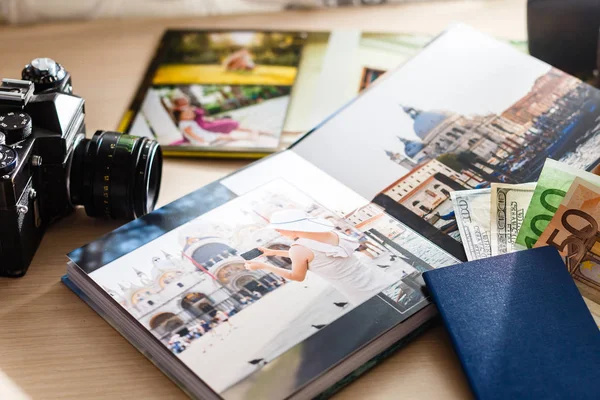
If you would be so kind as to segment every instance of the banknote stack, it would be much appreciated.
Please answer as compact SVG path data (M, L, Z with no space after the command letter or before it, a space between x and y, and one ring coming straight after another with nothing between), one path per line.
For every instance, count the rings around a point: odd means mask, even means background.
M548 159L545 163L537 182L518 184L492 183L490 188L460 191L450 193L462 242L468 259L474 260L531 248L546 246L555 246L564 258L566 265L596 320L600 324L600 176Z

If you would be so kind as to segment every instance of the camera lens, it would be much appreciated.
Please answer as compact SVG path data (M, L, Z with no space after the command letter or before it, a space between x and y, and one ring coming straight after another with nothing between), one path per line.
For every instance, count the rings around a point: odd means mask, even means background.
M104 217L116 219L134 219L146 214L154 209L159 193L162 170L162 153L157 142L144 137L131 136L115 132L97 131L91 139L83 139L77 144L72 157L70 172L70 191L72 203L85 206L86 212L90 217Z

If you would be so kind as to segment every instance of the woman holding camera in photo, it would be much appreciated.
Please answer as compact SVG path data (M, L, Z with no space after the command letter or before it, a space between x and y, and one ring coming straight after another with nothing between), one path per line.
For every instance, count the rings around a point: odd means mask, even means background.
M303 281L309 270L327 281L346 297L353 305L357 305L369 299L396 282L395 278L378 269L368 267L362 264L356 256L355 251L359 246L358 241L336 231L332 223L325 219L312 217L302 210L282 210L274 213L271 218L269 228L274 229L283 236L295 240L289 251L260 248L264 256L278 256L291 258L292 264L291 270L256 261L249 261L245 263L245 267L250 270L262 270L273 273L286 279L296 281Z

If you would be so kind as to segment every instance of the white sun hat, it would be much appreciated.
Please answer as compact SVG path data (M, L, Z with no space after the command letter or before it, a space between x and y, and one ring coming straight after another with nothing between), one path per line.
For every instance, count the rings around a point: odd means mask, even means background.
M334 225L329 221L323 218L313 217L304 211L297 209L289 209L275 212L271 216L268 228L304 232L328 232L334 230Z

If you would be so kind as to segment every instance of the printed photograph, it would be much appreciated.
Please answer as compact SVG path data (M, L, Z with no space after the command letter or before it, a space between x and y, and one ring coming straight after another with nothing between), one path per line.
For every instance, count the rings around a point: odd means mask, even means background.
M369 87L386 72L397 68L421 51L434 38L429 35L413 33L390 33L362 32L354 30L327 32L309 32L304 45L296 82L290 101L289 113L284 126L281 147L286 147L295 141L298 137L316 126L350 101L361 92ZM523 53L527 53L527 42L511 41L510 45Z
M290 90L290 86L222 85L174 85L172 86L155 86L149 90L142 104L141 109L132 126L130 133L140 136L154 137L162 146L185 146L219 148L275 148L278 144L288 107Z
M295 82L302 51L307 35L300 32L206 31L170 31L164 36L156 61L157 65L151 69L146 85L137 96L133 107L136 113L132 119L128 114L123 121L123 130L130 134L154 138L169 151L177 152L186 150L231 152L250 151L273 152L279 144L289 105L291 89Z
M244 194L91 273L90 277L108 293L214 390L220 394L264 368L272 361L316 333L327 329L328 325L375 296L380 296L400 314L410 315L427 301L422 292L421 272L433 268L432 263L453 263L453 258L437 251L437 260L431 259L436 248L375 205L367 205L342 218L283 179L278 179ZM226 373L213 367L218 363L228 365Z
M292 86L295 80L298 66L306 36L305 32L294 32L214 31L216 32L173 32L167 36L163 44L165 52L159 61L160 65L153 76L152 83L156 85L185 84L267 85Z
M125 115L120 129L135 135L154 137L170 152L201 151L271 151L288 147L306 132L312 129L370 86L387 71L396 68L416 54L432 40L431 36L419 34L362 32L354 30L327 32L189 32L173 31L166 35L161 45L162 52L156 69L134 101L134 115ZM194 87L207 87L209 91L220 91L223 97L220 101L232 105L242 103L249 99L269 100L269 105L262 107L247 107L237 113L245 119L240 133L228 134L202 130L202 140L189 140L199 136L200 130L195 126L186 131L196 130L196 134L186 137L179 131L173 115L167 115L159 108L161 101L168 114L171 109L170 98L159 98L155 91L189 90ZM524 42L510 42L513 47L526 52ZM240 93L246 85L252 92L261 91L261 95ZM288 93L272 101L275 91ZM230 111L217 117L232 118Z
M383 208L389 213L458 257L464 252L456 240L459 236L450 198L450 191L489 187L491 182L523 183L536 180L547 157L562 161L583 169L593 169L598 163L599 155L594 151L600 140L600 97L590 86L537 60L530 59L507 44L498 42L490 46L485 35L464 27L452 31L427 47L419 57L408 62L383 85L374 88L363 96L360 102L351 104L335 118L301 142L293 149L309 161ZM340 160L320 149L330 149L334 144L344 159ZM468 55L475 50L486 53L474 60ZM448 41L465 43L460 49L447 45ZM365 139L349 142L342 138L349 135ZM445 60L443 70L430 60ZM359 158L363 163L346 162ZM370 169L382 172L369 175Z
M372 84L387 71L397 67L421 50L432 39L428 35L393 33L380 33L362 32L354 30L327 32L309 32L304 45L296 82L290 101L290 107L282 138L282 146L289 145L302 134L313 128Z
M454 239L459 236L450 196L450 191L490 187L490 182L521 183L535 181L546 159L551 158L567 162L580 168L591 168L596 164L598 156L591 150L595 147L600 126L593 124L599 114L600 98L589 86L558 70L552 68L535 79L529 91L500 113L466 115L442 110L424 110L403 106L402 111L413 120L413 137L398 136L399 146L385 150L389 160L400 165L410 171L382 190L373 201L385 207L392 206L402 213L410 212Z

